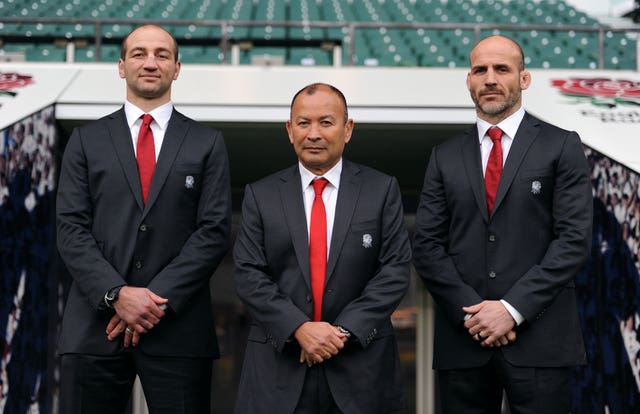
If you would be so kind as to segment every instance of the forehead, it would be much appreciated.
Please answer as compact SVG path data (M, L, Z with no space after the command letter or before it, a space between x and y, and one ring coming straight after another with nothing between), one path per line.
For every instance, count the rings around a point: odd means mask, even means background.
M471 66L503 64L510 65L517 65L520 59L520 55L517 46L507 39L496 38L494 39L486 39L480 42L472 51L470 55Z
M138 28L128 36L126 43L127 49L134 48L140 48L151 49L164 48L173 51L174 49L174 43L172 37L162 29L152 26Z
M317 88L311 96L306 90L298 96L293 104L292 111L296 116L302 116L313 113L320 113L320 115L335 115L343 112L343 105L341 100L336 93L326 88Z

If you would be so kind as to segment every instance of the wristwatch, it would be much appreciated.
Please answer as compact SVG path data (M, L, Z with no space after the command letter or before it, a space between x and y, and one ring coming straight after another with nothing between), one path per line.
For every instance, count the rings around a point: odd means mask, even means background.
M122 286L117 286L107 291L107 292L104 297L104 302L108 308L113 308L113 304L118 300L120 290L121 290Z
M338 328L339 332L345 335L347 339L350 339L352 334L349 330L346 329L341 326L338 326Z

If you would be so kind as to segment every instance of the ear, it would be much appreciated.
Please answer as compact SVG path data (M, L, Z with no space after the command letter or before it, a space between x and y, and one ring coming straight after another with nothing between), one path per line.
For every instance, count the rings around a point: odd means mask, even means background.
M292 144L294 143L293 138L292 129L291 120L287 120L285 125L289 139L290 143Z
M173 80L177 80L180 72L181 66L181 62L179 59L176 63L176 72L174 73Z
M520 74L520 84L521 90L525 90L530 86L531 82L531 75L529 71L523 70Z
M345 125L345 133L344 142L347 143L349 142L352 136L353 129L354 127L354 123L353 119L348 119L347 123Z
M124 61L121 57L118 62L118 67L119 75L123 80L126 76L125 77L124 65Z
M466 80L466 84L469 91L471 91L470 77L471 75L469 71L467 74Z

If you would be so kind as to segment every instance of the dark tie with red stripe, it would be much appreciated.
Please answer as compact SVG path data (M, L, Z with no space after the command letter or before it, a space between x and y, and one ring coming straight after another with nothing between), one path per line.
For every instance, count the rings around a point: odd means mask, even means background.
M312 207L310 225L310 242L309 244L310 260L311 283L313 302L313 321L320 321L322 313L322 303L324 287L326 277L327 255L327 229L326 212L322 196L323 191L328 183L327 179L321 178L312 182L315 192L315 196Z
M136 150L137 163L142 190L143 200L146 205L146 203L152 179L156 164L154 141L154 137L150 125L153 119L151 115L145 114L143 117L143 121L139 131Z
M494 205L497 191L503 167L503 157L501 141L503 131L497 127L492 127L487 132L490 138L493 142L493 146L490 153L485 173L485 188L487 204L489 215L491 215Z

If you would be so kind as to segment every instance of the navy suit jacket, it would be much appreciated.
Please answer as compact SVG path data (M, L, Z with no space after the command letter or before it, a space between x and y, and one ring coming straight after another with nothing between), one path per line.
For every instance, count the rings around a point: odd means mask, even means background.
M323 362L330 389L338 406L345 413L386 413L402 407L404 403L397 344L390 317L405 293L409 282L411 250L404 222L399 186L394 178L345 160L343 164L328 262L321 320L350 329L354 337L337 356ZM299 362L300 347L293 337L295 330L303 323L312 319L313 305L311 298L308 237L299 169L296 165L246 187L242 212L242 223L234 248L236 288L239 296L248 308L253 320L249 335L236 408L236 413L292 413L299 399L308 366Z
M123 284L144 287L169 300L169 308L163 319L140 340L139 347L148 354L162 356L203 357L218 357L218 349L210 299L209 280L228 249L230 226L230 186L227 154L221 133L204 126L173 110L158 158L146 206L143 201L131 136L122 107L117 112L74 130L65 150L58 189L57 204L57 235L59 252L73 279L64 314L59 346L59 353L83 353L101 355L117 353L122 349L122 334L117 341L109 342L104 331L114 310L102 310L100 305L108 289Z
M486 203L479 142L476 126L470 127L465 133L434 148L427 169L416 220L414 247L414 265L436 302L434 369L451 369L476 367L486 363L494 350L482 347L472 339L462 324L464 314L461 308L487 300L504 299L523 315L525 322L517 328L517 341L499 349L508 361L517 366L565 366L584 363L585 354L577 310L574 278L588 258L591 239L592 215L592 199L588 165L578 135L551 125L526 114L518 129L506 161L499 185L493 213L489 218Z

